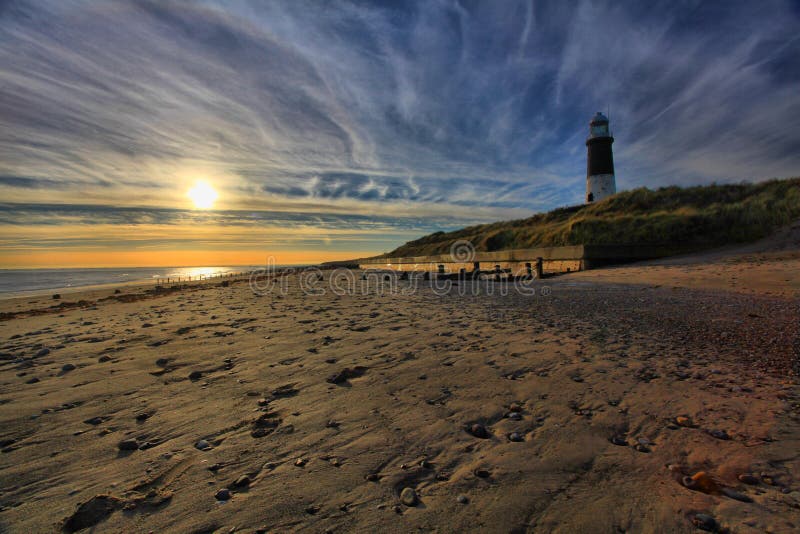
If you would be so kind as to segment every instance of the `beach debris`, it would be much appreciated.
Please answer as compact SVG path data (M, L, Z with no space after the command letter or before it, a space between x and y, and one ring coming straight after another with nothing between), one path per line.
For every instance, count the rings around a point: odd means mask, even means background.
M509 412L506 416L507 418L514 421L518 421L522 420L522 416L519 412L511 411L513 412Z
M372 482L377 482L380 478L378 474L376 473L370 473L365 476L365 480Z
M75 365L71 363L66 363L68 364L64 364L61 369L63 373L64 372L68 372L76 369L76 367Z
M236 487L246 487L250 485L251 481L250 477L248 475L244 474L244 475L239 476L234 483L235 488Z
M486 439L490 437L490 435L486 427L479 423L475 423L468 426L467 431L475 437L482 439Z
M507 437L509 441L514 442L520 442L524 441L524 439L522 435L518 432L510 432Z
M225 488L222 488L215 493L215 498L219 501L226 501L230 499L231 499L232 495L229 489Z
M169 364L169 359L167 358L158 358L155 363L156 366L161 367L165 367Z
M199 440L195 443L195 448L202 451L208 450L212 448L211 444L207 441L203 439Z
M407 506L411 507L416 505L418 501L418 497L416 492L413 488L407 487L401 491L400 495L400 499L403 504Z
M32 377L25 382L28 384L32 384L37 383L41 380L37 377Z
M522 405L519 403L515 402L510 404L508 408L509 412L517 413L522 411Z
M701 513L696 513L692 518L692 524L696 527L702 530L711 532L715 532L719 529L719 524L713 516L707 514Z
M106 420L102 417L97 416L82 421L86 424L93 425L95 426L103 423Z
M428 460L424 459L420 461L419 466L424 469L432 469L433 467L433 465Z
M309 515L313 515L319 512L320 508L320 506L311 504L313 505L306 506L305 510Z
M142 422L148 419L151 415L150 413L146 412L142 412L135 415L135 420Z
M340 427L341 425L342 424L337 421L333 420L329 420L326 424L326 428L333 428L335 429Z
M690 417L684 416L679 416L675 418L675 423L680 426L683 427L690 428L694 426L694 424Z
M620 446L627 446L628 444L626 438L623 436L617 435L610 437L610 442L615 445Z
M195 370L197 371L192 371L188 376L189 380L195 381L200 379L203 375L201 371Z
M259 398L257 402L258 406L266 406L269 404L269 400L265 398Z
M299 457L295 460L294 465L298 467L302 467L306 465L307 461L305 458Z
M126 439L118 442L118 449L122 451L133 451L139 449L139 442L135 439Z
M456 500L460 504L468 504L469 502L469 500L467 496L463 495L459 495Z
M99 363L103 363L107 362L111 360L111 357L107 355L103 355L99 357L98 360Z

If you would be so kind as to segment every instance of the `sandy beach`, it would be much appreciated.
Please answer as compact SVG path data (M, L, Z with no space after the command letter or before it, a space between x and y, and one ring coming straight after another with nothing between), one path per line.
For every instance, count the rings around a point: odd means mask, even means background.
M691 532L700 524L712 530L739 532L791 532L800 527L800 424L796 383L790 372L797 359L799 313L797 297L752 283L747 292L679 287L640 277L626 284L604 279L611 270L581 273L535 282L535 295L500 294L501 283L483 282L478 295L453 287L447 294L423 284L415 291L383 284L338 295L329 290L330 272L318 284L325 294L306 295L292 276L285 293L254 294L246 281L198 286L155 294L150 287L96 290L68 297L76 305L29 313L55 304L50 297L4 300L1 325L0 418L2 429L0 528L3 532L247 532L324 531ZM769 266L789 274L793 264L780 259ZM718 275L712 262L701 271Z

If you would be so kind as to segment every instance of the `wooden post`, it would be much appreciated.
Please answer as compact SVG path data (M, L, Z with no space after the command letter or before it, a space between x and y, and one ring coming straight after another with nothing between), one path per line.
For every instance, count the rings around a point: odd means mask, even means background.
M536 278L539 279L543 278L543 259L542 257L538 257L536 261Z

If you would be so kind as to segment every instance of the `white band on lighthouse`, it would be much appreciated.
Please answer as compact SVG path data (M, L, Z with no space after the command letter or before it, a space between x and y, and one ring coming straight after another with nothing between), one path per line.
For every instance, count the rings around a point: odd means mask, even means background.
M601 200L616 193L615 180L614 174L600 174L587 177L587 202L593 202Z

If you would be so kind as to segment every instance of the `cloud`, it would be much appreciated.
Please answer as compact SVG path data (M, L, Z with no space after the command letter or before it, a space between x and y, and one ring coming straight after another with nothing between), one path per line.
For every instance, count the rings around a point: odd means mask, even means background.
M200 171L213 182L236 219L256 207L274 213L302 213L306 220L349 212L362 216L383 212L397 220L416 217L418 234L434 226L422 219L479 222L581 202L583 198L587 120L596 110L610 108L619 186L624 187L754 180L799 174L800 132L792 120L800 115L800 38L796 37L800 13L789 0L681 3L557 2L467 2L452 0L409 2L314 1L224 2L42 0L3 3L0 17L0 196L15 204L91 204L95 206L181 208L186 186ZM228 215L214 215L220 225Z

